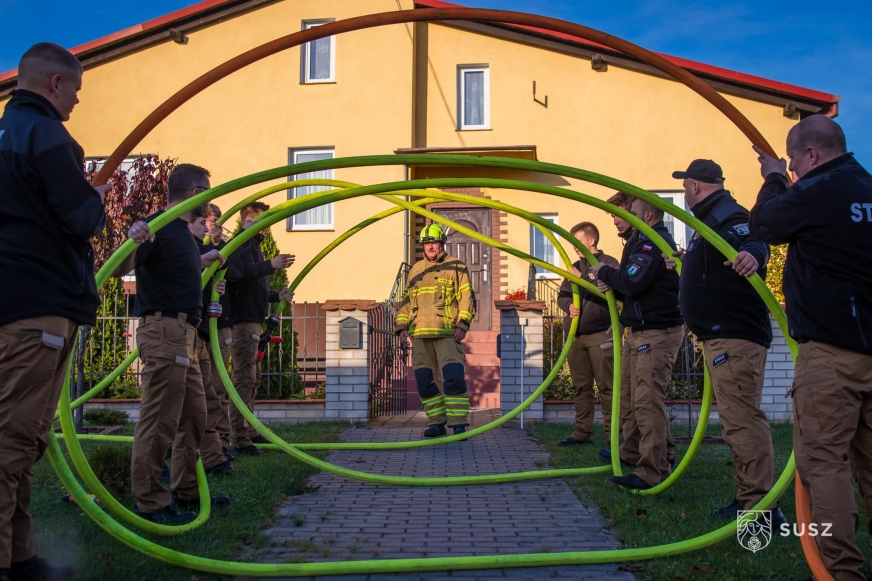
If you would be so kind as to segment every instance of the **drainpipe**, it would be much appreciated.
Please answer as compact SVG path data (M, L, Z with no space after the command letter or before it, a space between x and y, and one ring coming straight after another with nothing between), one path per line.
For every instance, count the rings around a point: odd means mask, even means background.
M832 104L827 111L823 113L826 117L833 119L838 116L839 112L839 104L838 100Z
M519 324L521 328L520 336L521 340L520 345L521 349L520 368L520 397L522 403L524 400L524 396L525 360L526 352L525 329L527 322L527 318L519 318ZM524 410L520 414L520 425L521 429L524 429Z
M410 244L409 221L410 219L409 210L403 210L403 217L404 228L403 237L403 263L410 264L409 250ZM403 181L409 181L409 168L406 164L404 167L404 174ZM404 196L405 201L409 201L411 197L407 196Z

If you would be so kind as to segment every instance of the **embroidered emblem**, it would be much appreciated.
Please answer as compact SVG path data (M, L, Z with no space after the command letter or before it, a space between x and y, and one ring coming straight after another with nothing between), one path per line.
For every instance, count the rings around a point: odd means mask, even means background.
M713 366L718 366L724 362L728 359L728 353L725 352L714 359L712 363Z

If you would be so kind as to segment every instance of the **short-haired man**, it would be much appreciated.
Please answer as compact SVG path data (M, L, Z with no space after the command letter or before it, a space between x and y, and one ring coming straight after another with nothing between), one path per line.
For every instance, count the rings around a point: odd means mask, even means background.
M574 390L575 423L572 435L556 444L561 447L592 443L591 431L594 417L594 379L599 392L603 418L603 426L606 442L609 438L611 422L613 368L613 340L608 302L581 288L581 309L573 304L572 283L567 279L563 279L558 296L558 305L568 315L563 319L564 334L568 333L572 317L580 317L576 333L568 356L569 367ZM615 268L619 267L618 261L597 248L600 234L596 226L590 222L582 222L571 228L570 233L587 248L598 262L607 264ZM573 266L571 273L596 285L596 279L591 270L591 263L576 249L579 259Z
M27 579L71 579L74 573L70 567L55 567L35 555L30 507L33 465L45 452L77 325L94 325L99 301L95 282L93 252L89 239L103 231L106 217L102 202L108 186L93 188L83 176L84 152L63 126L78 101L77 94L82 84L82 68L77 58L56 44L38 43L20 58L17 86L0 119L0 339L0 533L0 578Z
M702 342L705 361L717 401L723 436L731 451L736 469L736 497L729 506L713 511L712 516L736 519L739 510L750 510L767 494L774 484L774 454L769 423L761 405L767 351L772 339L772 330L765 302L746 279L756 273L765 280L769 246L751 236L748 225L749 213L724 188L724 177L721 167L712 160L696 159L685 170L673 172L673 178L683 180L685 200L694 215L739 252L734 262L727 261L713 245L696 232L686 250L673 253L684 260L680 280L680 306L687 327ZM776 528L786 520L776 506L772 521ZM674 262L669 260L666 268L671 268Z
M469 399L465 376L465 355L462 343L475 316L475 299L466 264L445 252L446 233L438 223L424 225L420 237L425 257L410 268L405 295L395 320L395 332L405 344L412 338L412 358L417 387L429 425L424 432L424 437L438 437L447 435L446 425L452 429L454 435L464 433L468 427ZM442 390L437 384L437 373L442 375Z
M811 497L813 520L819 525L829 523L831 536L817 537L823 563L836 581L863 581L863 553L858 549L855 536L859 523L854 490L850 482L851 468L865 503L867 526L872 531L872 291L872 265L867 252L872 235L872 177L847 151L845 136L838 124L823 115L813 115L801 121L788 132L786 146L790 169L798 179L792 186L786 181L786 160L775 160L757 148L764 182L750 216L750 232L760 240L775 245L789 243L783 285L790 335L800 344L792 392L794 404L794 448L798 473Z
M663 256L651 239L640 231L627 258L617 268L602 264L591 267L597 278L624 300L620 321L631 330L629 338L631 387L635 429L625 440L621 448L621 456L631 462L636 460L636 473L626 476L612 476L612 481L621 486L634 489L649 489L663 481L671 472L668 452L670 436L669 420L665 407L666 390L673 366L684 338L681 315L678 304L678 275L673 271L667 270ZM631 206L632 214L651 227L675 250L675 243L663 221L663 211L640 199L636 199Z
M292 296L286 288L278 292L269 290L269 276L279 269L288 268L294 263L294 255L280 254L270 260L266 260L259 246L265 235L260 232L239 247L228 260L227 275L233 321L231 352L233 365L232 378L233 384L239 395L252 412L262 372L258 355L258 344L270 303L276 303ZM251 426L236 406L230 406L230 414L233 443L229 453L256 456L262 454L253 443L270 443ZM254 202L241 209L242 226L244 230L255 225L255 220L270 207L263 202Z
M202 313L201 270L222 258L216 249L202 255L188 227L192 212L186 212L152 235L148 223L165 212L161 210L132 226L127 234L140 246L112 273L119 278L135 268L137 288L135 314L140 317L136 337L143 366L140 418L135 427L131 469L131 492L136 501L136 513L150 521L162 524L179 525L192 521L196 516L191 510L200 508L196 476L196 465L206 425L206 406L203 379L196 357L202 348L202 339L196 334ZM168 180L168 210L210 188L209 171L189 163L175 166ZM171 474L172 495L159 481L167 448L172 443ZM219 507L229 505L227 497L219 496L212 499L213 505Z

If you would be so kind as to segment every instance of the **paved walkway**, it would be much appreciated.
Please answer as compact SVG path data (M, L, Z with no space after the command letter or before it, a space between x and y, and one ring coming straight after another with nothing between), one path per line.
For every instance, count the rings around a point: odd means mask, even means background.
M281 563L454 556L601 550L617 548L613 535L604 530L596 508L589 501L586 508L562 479L469 487L396 487L352 481L324 472L313 477L309 483L318 490L288 499L279 509L275 526L265 532L270 539L251 556L254 562ZM548 456L526 432L510 428L499 428L466 441L418 449L390 451L333 451L326 460L361 471L404 476L440 476L496 473L548 469ZM360 581L433 581L459 577L466 579L508 577L514 579L572 578L581 581L634 581L634 577L612 565L597 565L425 573L343 576L336 579ZM420 438L420 427L350 428L342 440L355 442L404 441Z

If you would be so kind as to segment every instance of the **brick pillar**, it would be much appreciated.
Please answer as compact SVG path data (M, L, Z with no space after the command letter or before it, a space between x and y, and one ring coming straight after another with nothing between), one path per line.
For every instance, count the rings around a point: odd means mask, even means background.
M543 368L543 312L546 307L545 303L540 301L495 301L495 308L500 312L500 379L500 408L503 415L514 409L541 385L544 377ZM525 428L528 422L537 423L543 421L544 415L543 401L541 395L533 404L524 411ZM517 425L521 421L519 417L512 421Z
M367 311L376 306L375 301L357 300L327 300L322 307L326 312L326 377L325 418L345 420L358 424L366 424L369 417L369 396L370 390L368 356L368 318ZM342 348L340 337L340 322L350 318L358 322L362 327L359 348Z
M792 399L785 396L792 384L794 375L794 366L785 337L776 321L770 314L770 319L773 329L773 340L767 355L761 406L771 422L792 421Z

